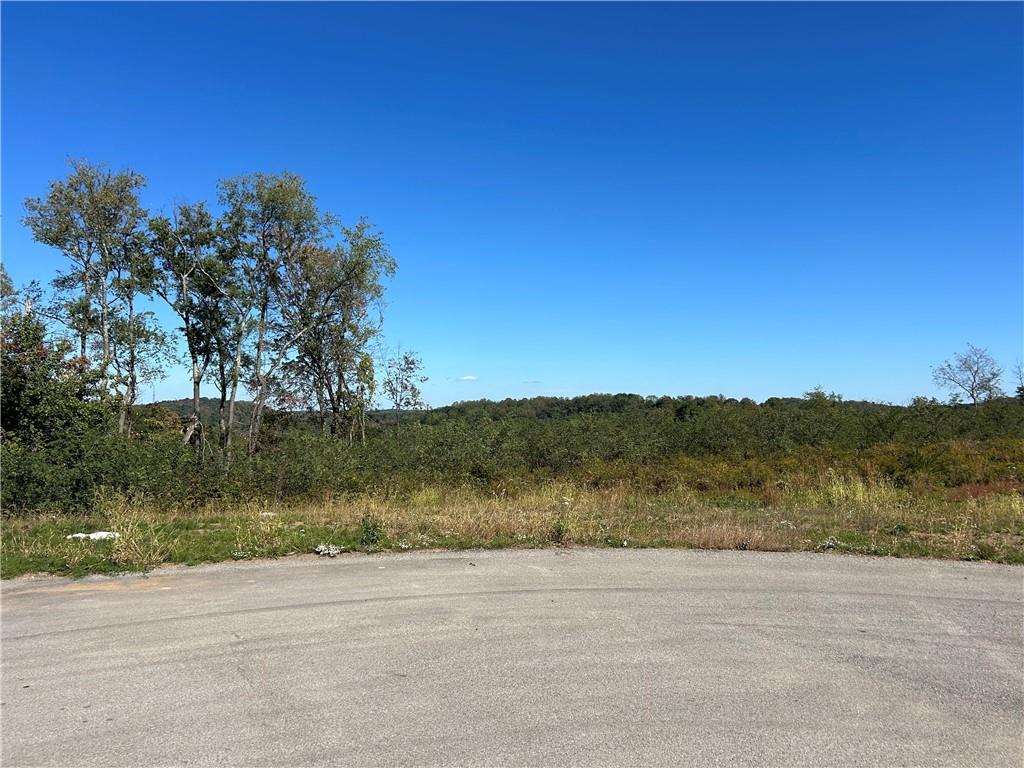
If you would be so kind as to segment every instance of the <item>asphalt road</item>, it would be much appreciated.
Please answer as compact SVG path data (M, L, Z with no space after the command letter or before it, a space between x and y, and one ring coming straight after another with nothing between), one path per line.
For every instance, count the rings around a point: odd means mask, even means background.
M1021 766L1024 761L1024 568L827 555L605 550L550 550L525 552L427 553L277 561L163 570L147 577L18 580L1 585L2 765L134 766L203 765L890 765Z

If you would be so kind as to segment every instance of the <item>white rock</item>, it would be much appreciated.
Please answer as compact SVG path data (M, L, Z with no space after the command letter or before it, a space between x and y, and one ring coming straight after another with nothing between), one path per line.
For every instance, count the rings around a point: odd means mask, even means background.
M66 536L66 540L82 540L87 539L95 541L100 540L110 540L119 538L119 534L115 532L103 531L97 531L90 533L76 533Z

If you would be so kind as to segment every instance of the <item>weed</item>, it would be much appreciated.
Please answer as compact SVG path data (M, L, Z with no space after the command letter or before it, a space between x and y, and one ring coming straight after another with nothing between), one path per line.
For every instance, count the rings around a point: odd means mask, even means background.
M568 533L568 528L564 520L560 518L555 521L550 530L548 538L553 544L560 545L565 543Z
M237 559L272 556L283 554L287 551L284 539L284 527L277 518L261 514L267 510L256 509L246 511L235 524L235 546L231 555Z
M383 521L375 515L368 513L362 517L360 523L359 540L362 547L377 547L383 542L385 535L385 531Z

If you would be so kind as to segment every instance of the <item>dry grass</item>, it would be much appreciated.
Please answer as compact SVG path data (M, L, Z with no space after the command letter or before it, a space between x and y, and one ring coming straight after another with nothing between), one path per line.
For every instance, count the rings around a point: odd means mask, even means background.
M129 570L149 570L166 561L167 552L151 523L153 516L126 497L115 495L105 495L99 502L100 511L108 522L108 527L120 535L110 545L112 562ZM82 542L69 542L77 543L81 549Z
M195 509L162 509L121 497L103 497L92 515L78 518L43 516L4 519L1 568L5 577L32 571L71 573L148 569L164 562L192 563L234 558L269 557L309 551L319 543L332 543L344 549L393 550L428 548L578 546L629 547L687 547L759 550L828 550L888 555L980 559L1024 563L1024 496L1014 490L956 499L945 493L922 497L888 484L829 474L816 483L797 488L774 487L766 493L717 497L679 486L657 494L640 494L623 485L598 490L555 482L516 493L487 493L460 488L424 487L404 500L374 496L346 498L326 497L319 502L291 506L262 503L209 504ZM66 542L65 533L102 528L122 534L114 543Z

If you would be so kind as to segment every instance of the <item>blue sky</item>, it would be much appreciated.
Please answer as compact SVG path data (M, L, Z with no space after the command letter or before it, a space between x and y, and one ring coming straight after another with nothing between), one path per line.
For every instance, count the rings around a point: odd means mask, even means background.
M143 202L156 211L183 200L213 199L216 179L255 170L300 172L324 206L350 221L365 214L384 232L400 267L388 290L386 341L421 352L430 380L424 391L433 406L463 399L621 391L648 394L798 395L816 384L852 397L903 402L915 394L934 394L929 368L970 342L987 347L1008 368L1023 354L1024 246L1022 242L1022 72L1024 8L1021 4L147 4L31 4L2 4L2 243L4 263L16 282L49 279L62 264L60 255L34 243L18 221L25 196L41 195L72 156L137 169L150 180ZM155 386L157 399L188 394L184 370Z

